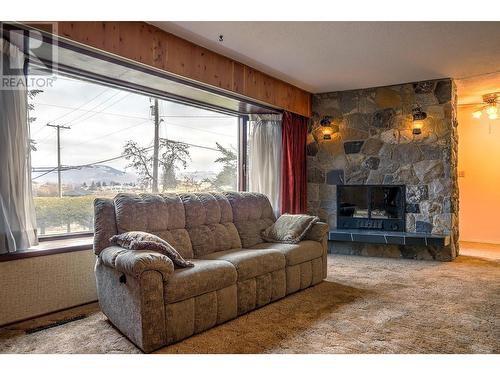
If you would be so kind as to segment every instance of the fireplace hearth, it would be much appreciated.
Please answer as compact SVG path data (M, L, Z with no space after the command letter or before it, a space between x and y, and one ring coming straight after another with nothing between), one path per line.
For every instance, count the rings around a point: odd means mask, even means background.
M360 229L401 232L405 230L405 185L337 185L337 229Z

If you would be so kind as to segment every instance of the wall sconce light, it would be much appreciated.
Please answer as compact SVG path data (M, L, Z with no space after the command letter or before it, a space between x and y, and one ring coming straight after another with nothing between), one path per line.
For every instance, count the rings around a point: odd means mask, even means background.
M331 140L332 136L333 133L338 132L338 125L332 125L331 117L329 116L325 116L320 122L322 134L323 134L323 140Z
M413 120L413 124L412 133L415 135L419 135L422 133L422 129L424 124L424 120L428 117L427 116L426 112L423 112L421 107L418 104L412 111Z

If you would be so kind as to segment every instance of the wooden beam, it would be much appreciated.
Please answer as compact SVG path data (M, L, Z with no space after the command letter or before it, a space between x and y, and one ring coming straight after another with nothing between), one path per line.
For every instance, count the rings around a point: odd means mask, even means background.
M192 43L144 22L76 22L66 21L58 23L58 35L76 42L135 61L218 88L234 92L239 94L303 116L310 117L311 113L311 94L297 87L275 78L241 63Z

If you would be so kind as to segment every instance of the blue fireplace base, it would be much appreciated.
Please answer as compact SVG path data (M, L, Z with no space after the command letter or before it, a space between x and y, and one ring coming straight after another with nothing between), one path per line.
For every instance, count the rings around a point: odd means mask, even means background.
M398 245L407 246L437 246L444 247L450 245L450 235L437 235L426 233L412 233L404 232L382 231L369 230L349 229L334 229L329 232L329 241L354 242L376 244Z

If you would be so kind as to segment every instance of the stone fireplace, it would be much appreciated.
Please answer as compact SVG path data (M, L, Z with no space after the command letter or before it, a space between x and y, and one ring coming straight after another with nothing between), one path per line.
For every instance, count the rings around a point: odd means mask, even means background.
M329 223L331 230L338 230L337 222L345 222L344 218L339 218L338 187L349 186L404 186L404 226L401 231L415 238L421 235L426 238L425 245L378 244L365 242L330 242L330 251L339 253L424 259L453 260L458 254L458 206L456 92L453 80L441 79L375 88L318 94L313 96L313 117L310 124L307 147L308 161L308 211ZM427 115L420 134L412 134L412 110L418 104ZM441 246L426 240L444 236L450 239ZM391 228L358 228L364 229L387 230ZM330 136L323 136L330 131Z

